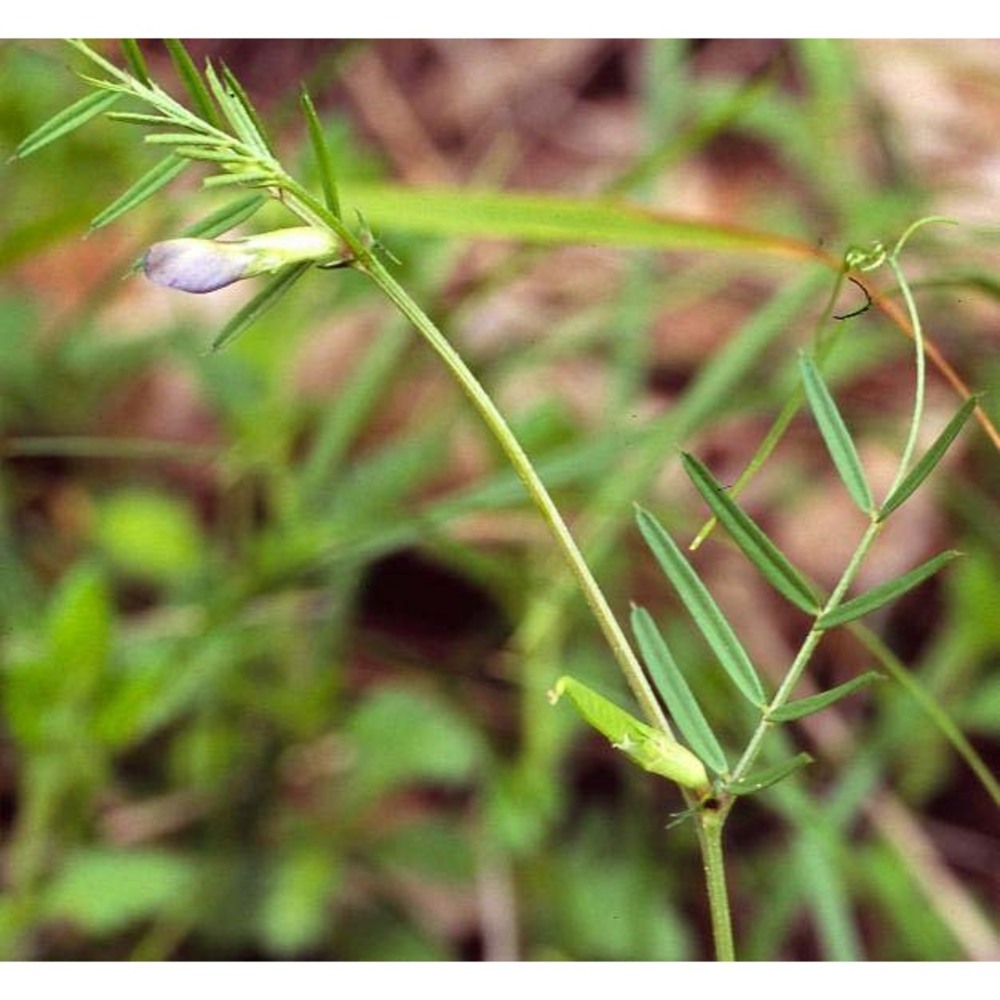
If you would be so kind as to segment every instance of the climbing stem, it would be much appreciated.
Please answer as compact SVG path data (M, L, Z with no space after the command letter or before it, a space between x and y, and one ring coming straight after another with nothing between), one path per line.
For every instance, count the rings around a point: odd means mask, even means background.
M373 254L366 254L357 264L358 269L364 271L413 325L455 378L504 452L550 530L560 552L580 587L637 701L650 722L672 737L670 726L635 654L556 505L517 438L485 389L447 339Z

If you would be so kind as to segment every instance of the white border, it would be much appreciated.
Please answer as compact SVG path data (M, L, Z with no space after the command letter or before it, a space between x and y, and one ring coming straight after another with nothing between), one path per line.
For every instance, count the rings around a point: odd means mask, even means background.
M892 4L841 0L834 4L789 3L785 0L705 0L667 4L653 0L590 0L586 4L555 0L496 0L474 3L457 0L381 0L375 3L354 0L274 5L266 2L237 4L230 0L173 0L168 4L123 4L118 0L92 0L85 4L63 0L54 4L7 4L2 31L6 38L90 37L284 38L573 37L653 38L864 37L982 37L991 7L980 0L951 0L947 5L911 4L904 10ZM1000 22L991 31L1000 35Z

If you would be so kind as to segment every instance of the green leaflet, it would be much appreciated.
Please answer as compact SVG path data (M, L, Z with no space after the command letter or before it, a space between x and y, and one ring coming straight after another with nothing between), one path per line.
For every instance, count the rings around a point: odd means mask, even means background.
M247 168L238 170L237 172L211 175L203 179L202 187L206 189L229 186L236 186L259 187L270 186L275 183L275 175L271 170Z
M222 113L240 140L262 157L270 160L272 153L259 121L245 93L228 70L223 66L223 79L220 80L212 65L208 64L205 69L205 75L212 93Z
M223 63L222 68L223 81L233 99L239 104L247 118L260 145L260 152L267 157L272 157L274 152L263 123L243 86L229 68Z
M151 197L175 178L189 165L189 161L171 153L130 187L115 201L96 216L90 223L91 231L107 225Z
M683 453L682 460L685 470L717 518L745 554L775 589L804 612L814 615L820 610L816 598L807 582L757 525L735 502L701 462L691 455Z
M826 691L787 703L769 714L767 719L777 722L788 722L813 714L839 701L859 689L874 681L882 680L883 676L874 671L868 672Z
M122 39L120 43L122 50L133 76L146 86L150 86L150 76L146 62L137 41L133 39Z
M943 457L974 411L978 402L978 397L973 396L966 400L922 457L887 498L878 512L878 518L881 522L894 510L900 506L927 478Z
M214 238L226 232L252 217L269 200L265 195L251 194L228 202L212 213L186 229L182 234L184 237L203 238Z
M308 261L290 266L277 274L262 291L243 307L226 325L213 342L210 349L213 354L227 346L250 327L259 317L276 304L305 273L313 264Z
M829 629L863 616L892 601L924 581L961 553L954 550L949 550L938 555L898 578L876 587L857 597L842 604L826 614L820 616L816 623L817 629Z
M560 677L549 697L553 704L564 694L568 695L582 718L609 739L613 747L620 750L643 769L663 776L702 795L708 793L711 787L707 773L701 761L689 750L659 731L647 725L582 683L569 676Z
M652 514L638 507L637 520L641 533L696 624L736 687L756 707L762 707L766 701L763 687L750 659L731 626L710 594L676 544Z
M178 39L166 39L165 44L169 52L178 76L183 83L199 116L210 124L217 127L219 123L217 113L208 90L187 50Z
M800 367L805 395L834 464L844 484L855 503L864 513L870 514L874 506L872 495L854 443L834 399L813 361L803 353L800 357Z
M13 153L12 159L24 158L81 126L106 111L120 98L122 94L103 91L96 91L85 96L54 116L22 140Z
M300 97L300 103L307 123L310 139L318 166L325 203L332 213L339 218L341 214L340 204L332 155L323 132L322 126L309 93L303 84Z
M728 772L728 764L723 751L658 628L646 609L633 605L631 617L632 629L638 643L647 670L677 727L697 755L718 775Z
M177 127L178 123L173 119L164 115L130 112L107 112L106 118L116 122L154 127ZM197 133L191 131L192 136Z
M813 758L808 753L802 752L792 758L772 767L764 768L727 785L725 789L730 794L740 796L753 794L773 785L805 766L813 762Z

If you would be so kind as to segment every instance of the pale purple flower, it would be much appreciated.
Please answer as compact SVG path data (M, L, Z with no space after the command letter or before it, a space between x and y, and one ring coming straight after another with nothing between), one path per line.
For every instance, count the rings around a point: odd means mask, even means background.
M180 238L157 243L150 247L142 261L146 276L156 284L193 293L207 293L226 286L242 278L250 265L253 256L235 244L192 238Z
M343 259L343 250L336 238L329 234L311 227L295 227L230 241L190 238L179 238L157 243L150 247L143 260L143 269L149 279L159 285L198 294L214 291L242 279L273 272L292 264L309 261L324 262L335 260L339 250Z

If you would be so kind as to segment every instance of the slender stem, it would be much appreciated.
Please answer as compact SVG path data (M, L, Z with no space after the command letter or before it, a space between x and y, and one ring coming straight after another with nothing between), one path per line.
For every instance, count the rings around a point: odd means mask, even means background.
M368 274L426 340L452 373L502 448L552 533L562 554L583 592L627 681L645 714L653 724L672 737L671 728L641 666L563 518L518 440L484 388L442 333L373 255L368 254L356 265ZM731 962L735 956L722 841L725 812L697 809L695 816L706 881L716 959ZM688 807L695 808L693 797L683 789Z
M648 719L668 735L673 736L671 728L636 656L563 518L518 440L484 388L442 333L373 255L368 254L356 265L372 279L426 340L456 379L503 450L550 530L562 555L577 581L631 689Z
M787 702L826 630L813 627L807 635L771 701L767 706L756 728L732 774L731 780L736 781L744 777L758 756L763 739L771 725L770 714ZM882 522L870 521L862 537L841 577L817 618L832 611L839 605L881 530Z
M725 814L718 811L704 810L699 814L698 830L709 902L715 957L717 961L735 961L735 950L733 938L731 916L725 874L725 865L722 841Z

